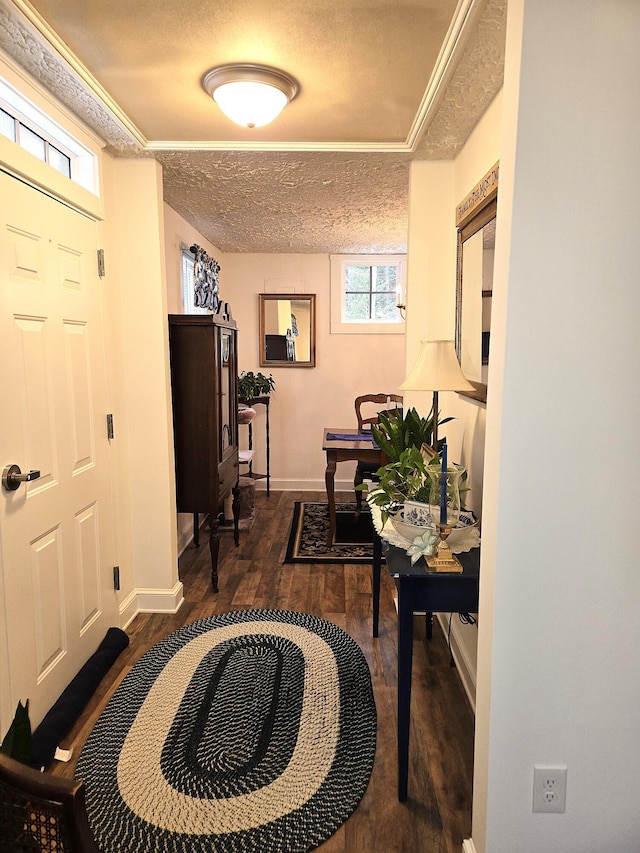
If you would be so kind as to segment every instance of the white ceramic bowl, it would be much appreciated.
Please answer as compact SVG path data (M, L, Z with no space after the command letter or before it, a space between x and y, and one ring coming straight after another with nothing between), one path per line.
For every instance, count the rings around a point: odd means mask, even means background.
M400 509L395 516L389 516L394 528L398 534L411 542L417 537L423 535L428 531L435 532L435 525L418 526L404 521L403 509ZM462 510L459 521L450 534L449 541L456 541L456 535L477 524L477 520L471 511Z
M411 542L417 537L421 536L425 533L429 531L433 532L435 528L431 525L427 525L423 526L411 524L403 520L403 510L400 510L396 515L390 517L393 526L398 534Z

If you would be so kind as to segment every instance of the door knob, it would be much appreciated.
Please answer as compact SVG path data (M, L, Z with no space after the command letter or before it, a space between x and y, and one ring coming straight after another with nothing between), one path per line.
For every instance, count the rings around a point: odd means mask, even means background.
M17 490L22 482L29 482L40 478L40 471L36 470L31 470L27 473L22 473L18 465L13 464L5 467L2 474L2 484L5 489L9 491L13 491Z

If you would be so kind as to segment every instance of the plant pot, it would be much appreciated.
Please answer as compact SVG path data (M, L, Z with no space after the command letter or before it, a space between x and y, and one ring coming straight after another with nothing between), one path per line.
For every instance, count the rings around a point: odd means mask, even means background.
M391 521L394 528L399 535L411 542L417 537L423 536L427 531L434 531L434 526L429 516L429 505L417 502L407 501L394 515L390 516Z

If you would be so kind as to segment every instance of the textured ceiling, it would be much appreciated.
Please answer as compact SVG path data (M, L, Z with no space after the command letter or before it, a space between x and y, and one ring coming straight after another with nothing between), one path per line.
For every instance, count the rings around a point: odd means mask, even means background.
M195 0L140 2L125 0L0 0L0 46L90 125L117 156L154 156L163 164L165 201L224 252L404 252L406 248L409 168L411 160L454 157L502 84L506 0L383 0L220 0L216 3ZM201 86L202 75L214 65L233 61L261 62L283 68L300 80L301 92L272 125L251 131L235 126L223 117Z

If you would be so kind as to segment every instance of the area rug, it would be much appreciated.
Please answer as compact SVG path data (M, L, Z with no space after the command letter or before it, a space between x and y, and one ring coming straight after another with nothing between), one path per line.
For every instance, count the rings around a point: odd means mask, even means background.
M369 510L365 501L359 520L355 520L356 503L336 503L336 533L335 542L330 546L326 545L329 526L329 512L327 503L295 502L292 523L284 563L371 563L373 555L373 535Z
M147 652L127 675L98 720L80 756L75 776L85 781L89 823L102 853L250 853L290 853L311 850L330 837L355 809L367 788L374 760L376 740L376 713L369 670L361 649L344 631L329 622L306 614L279 610L236 611L197 621L173 633Z

